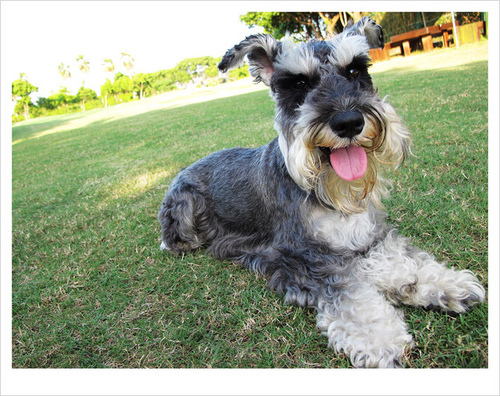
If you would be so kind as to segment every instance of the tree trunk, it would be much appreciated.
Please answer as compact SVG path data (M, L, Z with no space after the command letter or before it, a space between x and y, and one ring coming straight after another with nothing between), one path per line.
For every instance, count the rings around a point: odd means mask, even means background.
M26 121L30 120L29 108L28 104L24 104L24 109L23 116L24 116Z
M319 12L320 17L322 18L326 26L327 33L328 33L331 38L335 35L335 26L340 18L340 13L336 14L333 18L329 18L325 16L323 12Z

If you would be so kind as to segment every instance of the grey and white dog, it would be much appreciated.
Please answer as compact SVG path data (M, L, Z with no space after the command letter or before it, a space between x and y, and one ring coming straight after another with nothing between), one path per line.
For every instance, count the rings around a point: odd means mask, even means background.
M413 247L407 239L385 224L381 200L388 193L388 183L381 174L384 166L397 167L410 152L410 135L395 111L385 100L379 98L368 73L370 48L384 45L381 27L369 18L363 18L329 40L295 43L288 37L281 42L268 35L260 34L250 36L226 52L218 68L223 71L239 66L247 56L251 75L268 86L276 105L275 127L279 136L267 145L254 149L236 148L213 153L181 171L171 185L163 201L159 214L161 226L161 248L176 253L205 248L216 258L233 260L266 277L271 288L285 295L285 302L316 309L318 326L335 352L347 354L355 367L401 367L404 353L413 343L402 314L394 305L402 304L460 312L485 299L485 290L471 272L449 269L430 254Z

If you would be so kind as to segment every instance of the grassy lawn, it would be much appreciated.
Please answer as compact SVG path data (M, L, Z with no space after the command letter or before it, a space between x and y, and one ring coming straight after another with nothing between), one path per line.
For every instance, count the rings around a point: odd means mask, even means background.
M151 111L134 111L135 102L117 114L118 109L104 109L81 114L35 120L13 127L12 165L13 249L12 266L13 366L22 368L183 367L304 367L349 367L349 361L327 349L327 340L316 331L314 311L284 305L280 296L266 290L266 281L231 263L216 261L202 251L175 259L159 250L159 226L155 217L164 194L177 170L216 150L236 146L256 147L273 139L273 105L266 91L257 92L174 108L151 107ZM487 288L488 238L488 167L487 60L470 57L470 62L447 51L443 56L460 58L460 65L420 69L410 66L374 72L373 78L382 96L387 95L413 133L415 155L394 176L394 193L387 203L390 221L419 246L456 267L472 269ZM463 315L455 316L420 309L404 308L406 320L417 344L405 364L414 368L479 368L488 366L488 313L486 303ZM424 65L429 55L416 55Z

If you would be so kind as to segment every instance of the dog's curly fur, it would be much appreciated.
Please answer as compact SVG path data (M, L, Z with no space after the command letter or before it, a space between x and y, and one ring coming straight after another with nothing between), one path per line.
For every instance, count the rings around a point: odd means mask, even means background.
M436 308L460 313L486 297L484 289L471 271L457 271L437 262L433 256L416 248L385 223L382 200L389 190L383 174L384 167L398 167L410 151L410 135L395 111L385 100L379 98L368 73L370 47L383 46L382 29L369 18L364 18L330 40L295 44L289 37L282 42L263 34L248 37L225 54L219 66L224 71L239 66L247 56L251 73L255 80L267 84L276 103L275 127L279 136L267 145L254 149L234 148L213 153L180 172L168 190L159 213L161 228L161 248L176 253L204 247L217 258L233 260L267 277L270 287L285 295L285 302L317 309L317 327L328 337L329 345L337 352L347 354L355 367L396 367L401 365L403 353L413 342L397 304ZM334 167L333 155L337 149L354 150L360 158L366 157L366 168L350 180Z

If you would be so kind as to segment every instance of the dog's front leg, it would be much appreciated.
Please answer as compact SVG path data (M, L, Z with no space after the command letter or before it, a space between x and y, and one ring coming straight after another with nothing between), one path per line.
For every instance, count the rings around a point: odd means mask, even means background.
M359 258L351 257L350 261L346 262L338 256L324 252L315 251L310 241L303 249L297 247L293 250L275 249L271 248L242 255L238 261L250 268L267 276L270 288L284 294L286 303L307 307L314 307L317 311L317 326L328 339L330 346L338 353L346 353L355 367L399 367L406 347L412 346L412 337L408 334L401 314L377 289L359 268Z
M347 283L345 287L330 294L326 293L319 299L318 304L317 326L329 340L329 346L339 353L343 352L348 356L355 367L371 367L388 368L401 367L404 351L414 345L412 338L408 333L402 314L381 295L373 284L357 281Z
M363 269L389 300L396 304L401 303L413 306L432 307L447 311L461 313L467 310L470 306L485 300L485 290L477 278L471 271L448 268L442 263L437 262L432 255L408 244L408 240L398 235L395 230L391 230L383 240L373 247L361 262Z

